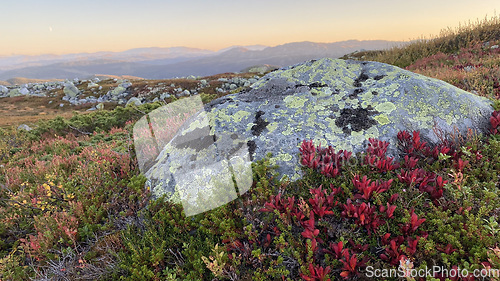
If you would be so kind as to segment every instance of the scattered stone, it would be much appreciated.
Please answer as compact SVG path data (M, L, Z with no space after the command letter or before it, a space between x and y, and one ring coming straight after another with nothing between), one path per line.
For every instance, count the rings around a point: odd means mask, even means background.
M21 130L30 131L32 130L32 128L25 124L22 124L18 126L17 129L17 130Z
M26 88L24 87L19 90L19 91L21 95L30 95L30 91Z
M62 108L63 106L64 108L64 104L62 102L59 106Z
M65 82L64 88L63 90L66 96L74 98L74 97L78 97L77 96L80 92L75 86L73 83L69 82L67 82L66 84Z
M102 103L97 104L95 107L97 110L104 110L104 104Z
M112 96L117 97L115 96L119 96L121 95L126 91L127 87L123 87L123 84L120 84L120 85L109 92Z
M20 96L22 95L20 91L20 89L16 88L11 90L10 89L8 96L11 97L15 97Z
M142 102L139 98L135 97L131 97L133 98L130 98L126 104L127 107L129 104L133 104L137 106L141 105L142 103Z
M2 85L0 85L0 94L7 94L9 91L10 90L6 87Z

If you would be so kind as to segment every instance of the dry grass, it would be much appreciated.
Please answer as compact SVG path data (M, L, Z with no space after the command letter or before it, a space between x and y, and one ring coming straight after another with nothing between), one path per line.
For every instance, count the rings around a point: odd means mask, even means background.
M418 60L438 53L450 54L458 51L463 48L468 48L479 42L484 42L500 40L500 16L495 15L490 18L486 17L482 20L459 25L459 27L443 29L440 34L431 39L423 38L419 39L401 47L396 47L386 51L372 51L357 53L355 57L366 60L383 62L401 67L406 67L414 63Z

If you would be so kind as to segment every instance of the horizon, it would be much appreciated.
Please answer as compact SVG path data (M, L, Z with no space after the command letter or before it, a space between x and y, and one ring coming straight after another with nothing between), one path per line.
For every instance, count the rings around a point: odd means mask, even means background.
M154 46L148 47L140 46L129 49L124 50L116 51L103 50L94 52L87 52L65 53L58 54L52 53L44 53L31 55L23 54L1 55L0 53L0 58L4 57L25 56L34 56L32 57L41 56L49 56L53 55L55 56L74 55L85 54L108 53L117 53L140 49L164 49L181 48L196 49L205 51L220 52L224 50L233 48L242 47L257 46L261 46L266 48L271 47L271 48L283 45L297 43L306 43L323 44L344 43L342 42L357 41L359 42L364 41L376 41L399 42L406 43L412 40L404 41L395 41L379 39L364 40L352 39L339 41L331 42L319 42L307 41L286 42L281 44L275 45L254 44L242 45L233 45L220 48L221 49L214 50L185 46L178 46L162 47Z
M438 36L442 30L496 16L496 11L500 9L500 2L491 0L477 1L457 0L436 1L424 0L417 3L388 0L375 1L340 2L321 0L292 2L281 0L270 1L258 0L250 2L221 0L207 1L195 0L182 2L153 0L139 3L129 0L104 2L95 0L78 3L49 0L41 2L33 0L20 0L4 6L0 11L0 33L2 37L0 56L5 57L16 55L55 55L102 52L120 52L132 49L153 47L170 48L178 46L216 51L233 46L263 45L274 46L295 42L338 42L352 40L368 40L407 41Z

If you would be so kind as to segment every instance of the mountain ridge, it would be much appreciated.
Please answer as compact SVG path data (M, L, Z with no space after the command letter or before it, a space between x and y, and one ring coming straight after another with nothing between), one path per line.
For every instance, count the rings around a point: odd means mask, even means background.
M18 67L22 61L23 57L10 57L10 65L8 57L0 58L0 80L7 80L14 77L22 77L32 79L61 79L84 78L91 76L96 73L119 76L127 75L151 79L160 79L186 76L190 75L204 76L228 72L238 72L248 67L263 64L282 66L294 64L307 60L325 57L338 58L348 53L361 50L372 50L385 49L406 43L399 41L373 40L350 40L341 42L325 43L319 43L307 41L288 43L272 47L267 47L263 45L233 46L216 52L202 49L183 47L161 48L157 47L132 49L117 53L107 52L72 54L55 57L51 55L44 55L27 63L25 67Z

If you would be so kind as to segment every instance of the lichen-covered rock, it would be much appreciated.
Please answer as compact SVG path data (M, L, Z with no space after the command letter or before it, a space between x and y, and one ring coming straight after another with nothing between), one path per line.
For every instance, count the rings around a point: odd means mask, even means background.
M456 130L466 134L468 128L485 131L488 125L488 118L493 110L489 100L461 90L440 80L430 78L382 63L321 59L288 67L269 73L258 81L248 90L220 98L205 106L203 111L194 116L183 125L172 140L158 147L161 151L154 164L146 173L154 196L166 194L175 200L175 193L180 192L179 175L189 173L188 177L197 178L199 186L206 185L207 179L220 177L221 173L227 175L227 170L220 168L204 168L202 163L214 163L227 159L228 155L217 152L218 142L231 140L228 145L235 152L244 146L250 160L261 159L268 153L272 153L271 163L279 165L278 173L292 180L298 179L301 175L299 160L299 148L302 141L312 139L315 144L332 145L337 151L342 149L356 153L364 150L369 138L376 138L396 144L396 134L402 130L419 130L422 137L431 144L439 141L432 127L450 133ZM242 164L246 168L244 155L240 151ZM387 154L398 156L394 148Z
M0 95L5 94L9 92L9 89L6 87L2 85L0 85Z
M117 87L110 91L108 92L114 97L116 97L122 95L131 85L132 87L132 83L128 82L124 82L120 84Z
M15 97L20 96L23 94L19 91L21 90L17 88L13 89L11 89L8 94L8 97Z
M133 97L129 99L126 104L128 106L129 104L133 104L137 106L141 105L142 103L142 102L139 98L135 97Z
M64 92L66 96L73 98L77 97L80 92L75 85L71 82L66 82L68 83L65 83L63 91Z

